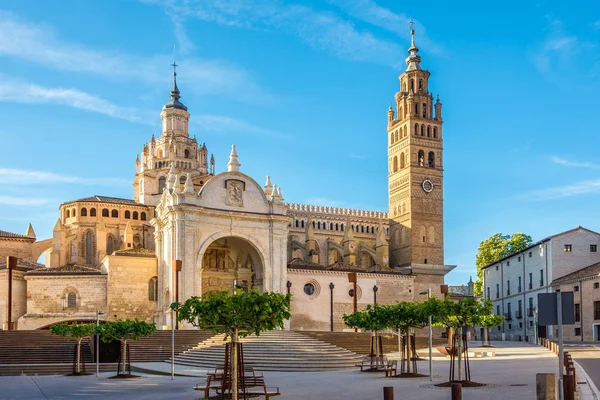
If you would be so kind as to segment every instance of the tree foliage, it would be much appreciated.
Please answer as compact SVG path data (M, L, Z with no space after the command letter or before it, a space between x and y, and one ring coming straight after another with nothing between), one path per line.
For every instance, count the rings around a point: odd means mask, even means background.
M531 245L533 243L531 236L521 233L515 233L512 235L504 235L501 233L497 233L480 243L475 262L478 278L474 285L474 290L475 294L483 294L483 267L499 260L511 254L518 252Z
M284 322L290 318L290 302L291 296L272 292L260 293L254 290L249 292L237 292L233 294L227 291L219 292L210 292L205 295L204 299L194 296L190 298L184 303L172 303L171 308L178 313L178 321L186 321L201 330L210 330L216 333L223 333L228 337L234 334L244 337L250 334L258 335L262 332L284 327Z
M153 323L149 323L135 319L136 320L122 320L110 322L100 325L98 329L98 333L101 339L105 343L109 343L113 341L121 341L132 340L137 341L140 337L151 336L156 330L156 325Z
M490 300L483 301L473 298L465 298L455 302L448 300L441 302L440 307L440 312L436 315L435 324L446 328L457 329L468 326L475 326L479 325L480 319L484 316L490 315L492 311L492 304Z
M480 325L485 328L489 328L497 326L503 323L503 322L505 318L506 317L498 315L491 314L487 315L481 315L478 321L478 325Z
M64 322L50 326L50 330L51 334L63 337L68 337L77 340L77 350L74 355L75 359L75 367L74 374L81 374L81 344L83 339L94 334L96 330L95 324L83 324Z
M380 306L376 304L375 306L367 305L366 310L358 311L348 315L344 314L343 317L344 323L351 328L357 328L365 331L374 332L380 331L386 328L388 323L387 308L386 306Z

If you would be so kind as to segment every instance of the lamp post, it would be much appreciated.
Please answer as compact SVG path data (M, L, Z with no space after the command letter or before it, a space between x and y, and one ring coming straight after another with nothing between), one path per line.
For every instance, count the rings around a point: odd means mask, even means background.
M330 329L332 333L334 330L333 308L333 291L335 286L332 282L329 284L330 292Z
M356 272L352 272L348 274L348 281L353 284L352 294L353 300L353 312L356 313L357 311L357 274ZM357 332L357 328L355 328L355 332Z
M373 286L374 300L374 305L378 304L377 303L377 298L378 286L376 285Z
M287 293L289 296L291 289L292 283L289 281L288 280L286 284L287 289Z
M433 380L432 367L432 321L431 314L429 314L428 319L428 340L429 362L429 378L431 382ZM428 302L431 297L431 288L428 288L427 291L420 292L419 294L423 295L427 294L427 298Z
M8 311L7 315L8 319L7 330L13 330L12 315L12 292L13 270L17 268L17 258L12 256L8 256L6 262L6 267L8 271L8 304L7 302Z
M96 350L95 354L96 358L96 376L98 379L99 375L99 337L98 333L99 325L99 316L105 314L105 312L100 312L102 311L97 310L96 315L96 333L95 337L96 341Z

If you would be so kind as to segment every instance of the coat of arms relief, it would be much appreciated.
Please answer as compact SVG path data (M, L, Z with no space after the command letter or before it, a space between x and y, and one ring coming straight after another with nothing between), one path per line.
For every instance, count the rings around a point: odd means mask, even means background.
M243 207L243 200L244 182L236 180L226 180L226 205L234 206Z

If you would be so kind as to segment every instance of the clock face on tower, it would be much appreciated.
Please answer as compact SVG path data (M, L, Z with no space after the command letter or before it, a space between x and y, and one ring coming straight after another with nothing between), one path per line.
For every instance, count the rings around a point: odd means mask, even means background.
M423 190L427 193L429 193L433 191L434 187L434 185L430 179L425 179L424 181L423 179L422 186L421 184Z

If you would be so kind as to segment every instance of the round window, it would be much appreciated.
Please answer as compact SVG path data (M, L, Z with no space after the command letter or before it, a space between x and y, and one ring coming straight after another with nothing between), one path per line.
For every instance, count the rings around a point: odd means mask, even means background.
M354 289L350 289L348 293L348 294L350 297L354 297Z
M315 287L312 283L308 283L304 285L304 291L306 295L312 296L315 292Z

